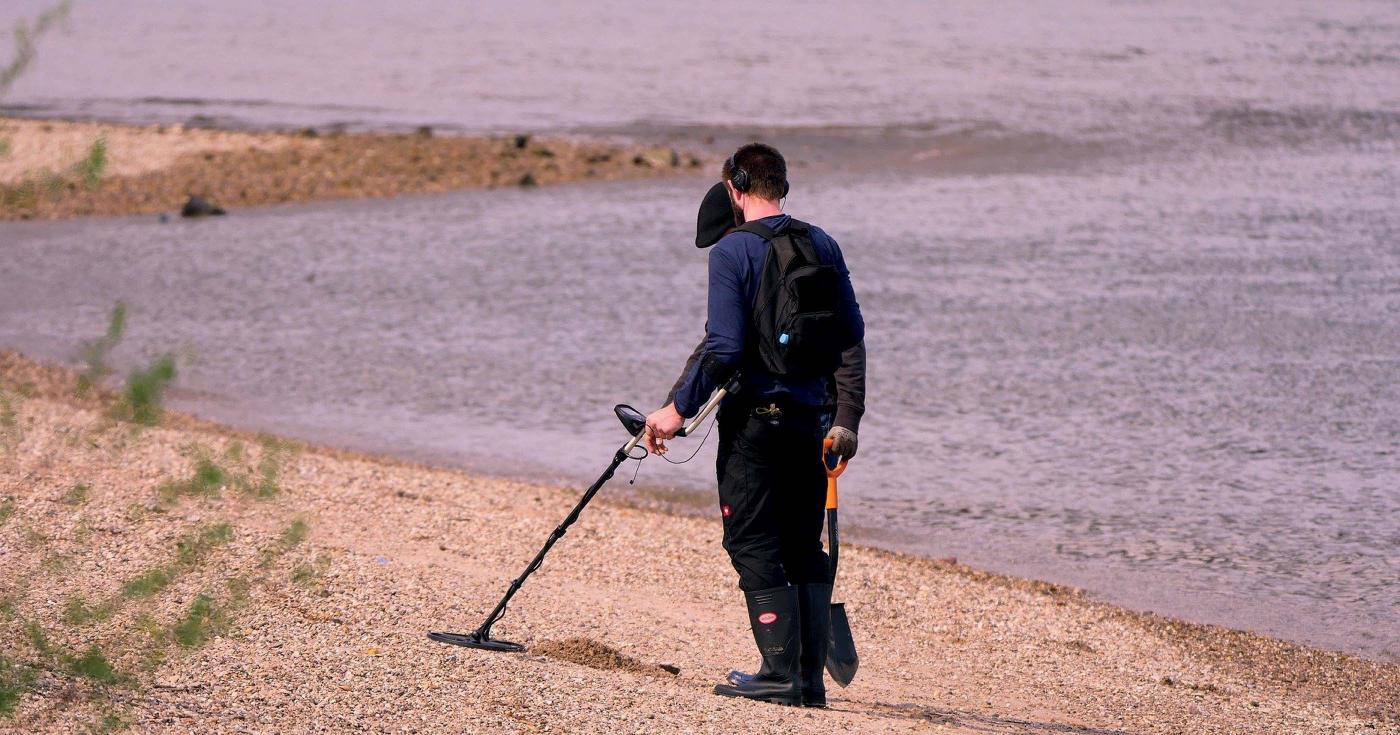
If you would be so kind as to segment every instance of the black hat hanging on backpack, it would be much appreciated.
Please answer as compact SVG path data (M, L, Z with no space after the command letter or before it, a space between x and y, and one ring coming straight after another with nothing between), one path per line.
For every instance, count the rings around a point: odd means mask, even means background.
M736 226L735 217L724 182L720 182L709 188L699 208L695 246L702 249L713 245Z

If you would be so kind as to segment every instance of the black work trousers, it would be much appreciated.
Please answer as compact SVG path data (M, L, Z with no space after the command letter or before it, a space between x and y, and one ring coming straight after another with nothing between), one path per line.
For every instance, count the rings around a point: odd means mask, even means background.
M722 542L739 576L741 590L755 591L788 585L828 581L827 556L820 541L824 518L826 480L820 456L827 418L815 409L781 410L776 414L767 409L740 404L723 406L719 419L719 442L717 464L718 487L724 533Z

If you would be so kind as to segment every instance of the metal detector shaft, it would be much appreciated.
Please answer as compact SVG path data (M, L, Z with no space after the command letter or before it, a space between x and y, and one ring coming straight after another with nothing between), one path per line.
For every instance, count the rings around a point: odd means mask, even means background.
M554 530L521 574L512 582L500 601L476 630L470 633L429 632L428 637L434 641L473 648L500 651L521 651L524 647L514 642L491 639L491 628L503 615L511 599L530 575L538 569L547 553L577 519L584 508L604 485L612 478L617 468L628 459L645 432L643 427L624 446L618 449L608 467L585 492L568 515ZM716 391L689 424L678 431L677 436L684 436L694 431L714 410L728 393L738 387L732 380L727 386ZM626 406L618 406L619 415L629 427L642 420L640 413Z
M584 508L602 487L610 480L621 463L628 458L627 450L619 449L615 454L609 466L585 492L569 514L554 530L541 548L522 573L512 582L504 595L482 624L472 633L465 637L454 634L429 634L436 640L461 645L510 651L523 650L521 645L505 641L496 641L490 638L490 629L503 615L512 597L521 587L528 576L538 569L547 553L577 519Z
M687 436L694 432L700 425L719 405L728 393L728 388L720 388L715 391L707 402L690 422L677 431L676 436L681 437ZM621 450L625 453L629 453L641 440L645 433L645 428L636 434Z

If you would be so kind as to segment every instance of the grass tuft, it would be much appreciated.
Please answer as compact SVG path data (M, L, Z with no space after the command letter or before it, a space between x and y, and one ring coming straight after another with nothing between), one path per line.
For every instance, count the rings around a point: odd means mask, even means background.
M63 618L64 622L70 625L82 625L96 619L95 608L91 607L82 595L72 595L64 607Z
M183 648L197 648L212 637L223 634L231 625L234 612L247 603L250 589L250 582L240 577L228 579L226 584L229 591L229 598L226 604L220 607L212 596L202 593L195 598L185 615L171 630L171 637Z
M258 497L265 498L277 495L281 490L279 479L281 468L289 452L285 444L272 440L263 442L264 450L259 462L257 482L254 488L254 494Z
M195 599L184 617L172 630L176 642L183 647L192 648L201 645L224 621L221 611L216 608L214 599L206 594L200 594Z
M81 484L76 484L67 491L62 498L63 503L70 506L79 506L84 504L88 501L90 493L90 489L87 485Z
M55 25L66 18L71 10L72 0L65 0L39 14L32 26L21 19L13 28L13 57L0 68L0 94L4 94L33 62L37 51L37 41Z
M108 355L120 341L124 333L126 324L126 306L119 301L112 310L106 334L83 344L83 361L86 367L78 380L75 392L80 399L86 397L94 387L112 372L107 362Z
M281 493L280 477L283 467L294 451L289 443L264 435L259 438L261 454L256 467L239 473L235 483L243 491L258 498L271 498ZM230 460L241 461L244 456L242 443L235 443L224 453Z
M195 448L195 463L192 475L184 480L170 482L161 486L158 491L163 501L172 502L182 496L218 498L223 488L230 483L230 473L213 460L206 449Z
M25 629L26 635L32 647L42 656L51 656L55 654L55 649L48 639L46 634L38 623L32 620L26 623Z
M325 573L329 569L331 562L329 557L319 554L314 561L301 563L292 570L292 581L296 584L309 587L315 584Z
M158 567L147 571L139 576L124 583L121 589L121 596L130 599L137 599L152 596L169 585L175 577L175 571L169 567Z
M19 401L17 396L13 397L6 391L0 389L0 447L8 451L19 444L23 439L23 432L18 420L18 405Z
M52 574L58 574L67 570L72 562L71 557L63 554L48 554L41 562L41 568Z
M290 549L300 544L309 534L309 525L300 519L296 519L283 532L280 538L280 543L284 549Z
M303 519L295 519L279 536L276 542L262 550L262 559L259 566L263 568L268 568L281 556L303 542L309 534L311 528Z
M123 731L130 727L131 721L125 714L112 710L106 710L102 715L100 719L95 722L89 723L84 732L90 735L102 735L109 733Z
M8 519L14 515L15 509L14 499L6 498L0 501L0 526L2 526Z
M177 562L181 565L187 567L197 564L215 548L228 542L233 538L233 531L231 525L227 523L218 523L203 528L198 533L184 538L177 542Z
M192 567L197 564L215 548L228 542L233 536L232 527L225 522L208 526L177 541L176 561L172 564L152 568L141 575L126 582L122 587L121 593L124 598L137 599L152 596L171 584L182 569Z
M26 527L22 535L25 545L32 550L37 550L46 547L49 542L49 538L39 530L32 527Z
M115 408L115 413L118 418L142 425L157 425L163 414L163 404L165 391L177 375L174 356L168 353L159 357L146 369L133 371L129 376L120 402Z
M97 187L108 165L107 141L105 137L98 137L90 146L86 156L72 167L72 172L89 190Z
M80 657L71 657L66 661L67 669L70 673L104 683L108 684L120 682L123 678L118 674L105 656L96 645L92 646Z
M31 669L0 654L0 717L11 717L16 709L23 694L34 682L34 673Z

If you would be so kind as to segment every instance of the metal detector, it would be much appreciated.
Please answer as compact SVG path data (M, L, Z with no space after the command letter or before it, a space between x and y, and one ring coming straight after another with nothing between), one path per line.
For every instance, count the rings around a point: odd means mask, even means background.
M471 633L429 632L428 637L434 641L471 648L507 652L518 652L524 650L524 645L491 637L491 628L503 615L510 600L530 575L539 568L546 554L576 520L593 497L613 476L615 471L631 454L643 437L646 418L640 411L626 404L618 404L614 409L616 415L631 436L630 440L617 451L608 467L585 492L569 514L550 535L542 547L518 578L512 581L507 591L481 625ZM737 378L714 392L698 413L675 434L680 437L691 435L718 406L725 396L738 389Z

